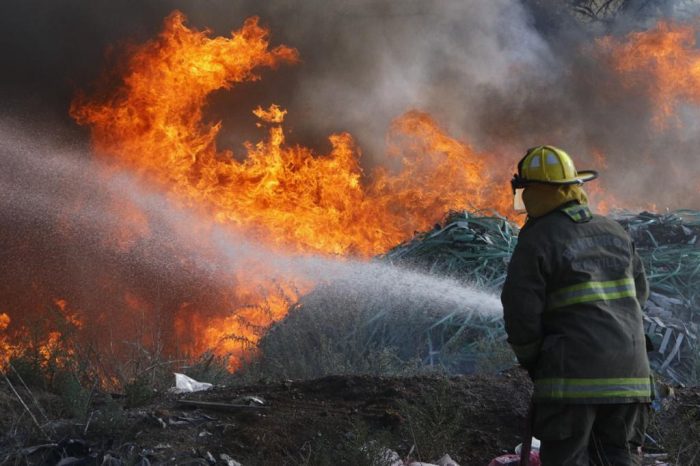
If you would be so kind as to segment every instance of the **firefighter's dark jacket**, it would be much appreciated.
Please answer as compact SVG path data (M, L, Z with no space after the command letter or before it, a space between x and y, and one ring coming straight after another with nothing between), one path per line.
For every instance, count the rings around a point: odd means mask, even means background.
M508 339L520 363L530 371L535 385L534 397L537 402L591 403L618 403L649 402L651 393L650 374L640 305L648 299L648 287L642 263L629 236L617 222L591 213L586 206L571 203L537 219L529 219L521 231L508 270L508 274L501 296Z

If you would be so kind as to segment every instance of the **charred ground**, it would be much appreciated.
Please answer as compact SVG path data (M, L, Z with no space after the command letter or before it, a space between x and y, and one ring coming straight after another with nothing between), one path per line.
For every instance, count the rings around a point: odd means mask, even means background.
M69 399L47 394L37 396L51 421L41 423L48 440L31 421L3 383L1 401L5 414L1 424L0 464L205 464L234 464L231 460L247 465L329 465L333 464L382 465L380 457L383 448L395 449L401 456L433 462L448 452L460 465L485 465L494 457L513 448L519 442L526 415L531 384L524 372L514 369L497 375L388 377L361 375L329 376L313 380L272 382L262 381L241 385L217 386L211 391L180 395L164 392L139 400L134 391L118 396L93 392L89 405L89 415L83 418L69 417ZM696 389L677 389L675 394L655 417L650 432L655 441L668 448L676 465L697 464L697 434L700 430L700 391ZM659 448L649 444L651 452Z
M4 433L0 451L4 464L53 464L63 460L65 464L140 464L157 463L202 464L227 464L224 454L246 465L285 464L382 464L375 457L383 447L394 449L403 455L432 461L447 453L464 465L487 464L490 459L517 444L526 415L529 381L520 371L510 371L504 374L455 377L429 376L397 377L355 376L330 376L310 381L260 382L241 386L217 387L211 391L184 395L160 394L141 406L130 407L128 397L93 396L88 419L68 418L42 424L51 441L46 441L28 419L5 417L2 428ZM8 393L2 400L7 413L22 410ZM42 396L43 405L62 406L56 396ZM189 406L182 401L215 403L211 406Z

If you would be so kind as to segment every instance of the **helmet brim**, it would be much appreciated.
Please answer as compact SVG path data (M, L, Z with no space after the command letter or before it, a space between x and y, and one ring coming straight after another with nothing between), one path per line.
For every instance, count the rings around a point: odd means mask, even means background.
M597 178L598 176L598 172L594 170L586 170L578 172L577 173L577 178L584 182L592 181L592 180Z
M511 181L511 184L514 194L517 189L524 188L531 184L569 185L582 184L597 178L598 176L598 172L594 170L586 170L578 172L576 178L567 180L555 181L529 180L523 178L518 174L514 175Z
M535 181L538 182L547 184L564 185L569 185L582 184L597 178L598 176L598 172L593 170L585 170L583 171L578 171L576 177L572 179L557 181Z

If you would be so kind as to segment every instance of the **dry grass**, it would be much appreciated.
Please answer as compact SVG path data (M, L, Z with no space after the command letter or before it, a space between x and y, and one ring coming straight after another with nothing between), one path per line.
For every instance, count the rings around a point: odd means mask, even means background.
M444 309L430 303L405 301L383 296L369 296L353 290L329 284L315 289L292 308L286 318L274 325L258 344L259 356L241 372L249 378L292 379L307 379L330 375L357 374L384 375L405 375L421 373L467 373L482 369L496 371L513 365L513 358L509 348L499 338L500 333L493 330L493 319L480 325L478 316L463 317L459 309ZM457 319L468 319L474 326L465 325Z

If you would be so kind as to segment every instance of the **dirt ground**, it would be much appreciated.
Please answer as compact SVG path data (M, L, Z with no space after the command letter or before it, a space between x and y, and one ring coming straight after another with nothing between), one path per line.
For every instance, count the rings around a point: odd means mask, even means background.
M403 458L433 462L447 453L462 466L486 466L491 459L513 448L520 440L526 417L531 384L524 371L513 369L501 375L384 377L370 376L331 376L309 381L263 382L237 386L218 386L209 391L186 394L160 393L134 407L128 407L127 397L96 395L90 402L89 415L84 419L56 415L61 405L65 415L65 400L60 403L57 395L39 394L37 402L45 411L41 414L31 405L44 433L40 432L12 393L0 384L0 465L102 465L106 466L166 464L197 465L327 465L382 466L380 459L384 447L394 450ZM667 452L671 463L680 466L700 464L700 387L673 390L673 395L662 401L663 409L655 415L649 430L651 439L646 450L651 453Z
M518 444L526 416L529 382L523 373L515 370L499 376L428 377L391 378L363 376L332 376L310 381L255 384L237 387L217 387L210 391L184 395L163 395L138 408L124 409L110 401L95 399L91 422L57 421L46 427L54 441L26 440L20 445L6 436L0 447L0 464L28 464L54 464L62 460L62 465L87 464L213 464L274 465L370 464L384 446L393 449L402 455L433 462L447 452L462 465L485 465L494 457ZM182 401L243 405L243 407L211 406L187 406Z

